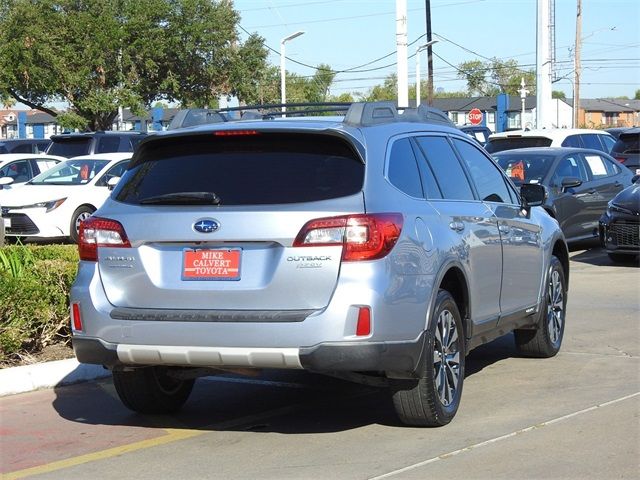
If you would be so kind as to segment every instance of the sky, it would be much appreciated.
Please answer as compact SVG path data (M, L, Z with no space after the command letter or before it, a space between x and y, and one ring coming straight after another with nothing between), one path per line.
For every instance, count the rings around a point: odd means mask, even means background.
M337 74L329 93L336 95L346 92L365 92L374 85L382 83L387 75L396 72L396 43L395 0L233 0L234 8L240 13L241 39L248 37L244 31L260 34L272 50L268 60L274 65L279 65L280 40L301 29L305 34L286 43L287 70L303 76L313 76L315 66L321 63L329 64L333 70L355 70ZM431 0L433 38L439 40L434 46L434 88L446 91L463 91L466 86L453 67L464 61L497 57L502 60L516 59L524 70L535 69L536 57L536 0ZM580 96L584 98L627 96L631 98L640 87L640 0L582 0L582 70ZM553 89L563 91L568 98L573 96L573 56L576 22L576 0L556 0L556 75L560 80L553 85ZM409 56L415 55L417 47L426 42L426 16L424 0L407 0ZM408 60L409 82L415 82L415 57ZM424 52L421 61L422 78L426 79L426 56ZM378 59L385 58L360 68L354 68Z

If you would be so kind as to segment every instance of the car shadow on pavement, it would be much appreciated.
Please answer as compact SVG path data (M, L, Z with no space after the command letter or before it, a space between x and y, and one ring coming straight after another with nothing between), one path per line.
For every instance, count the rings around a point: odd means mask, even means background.
M638 256L629 258L629 261L621 262L615 262L611 259L609 257L604 249L599 247L597 248L593 248L575 253L570 256L571 261L597 266L622 267L640 267L640 259Z
M299 371L278 371L268 370L253 378L228 375L201 378L196 382L193 392L181 411L172 415L144 415L129 411L120 401L110 378L88 383L56 387L53 406L58 415L68 421L90 425L104 425L150 429L190 429L206 431L247 431L298 434L339 432L375 424L404 428L396 417L388 389L365 386L326 376ZM517 355L511 334L474 350L467 358L466 377L477 374L488 366Z

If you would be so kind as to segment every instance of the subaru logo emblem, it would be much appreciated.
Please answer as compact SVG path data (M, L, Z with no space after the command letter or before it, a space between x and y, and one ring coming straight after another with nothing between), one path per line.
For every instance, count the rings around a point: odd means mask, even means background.
M221 227L218 221L210 219L199 219L193 226L194 230L201 233L211 233L216 231Z

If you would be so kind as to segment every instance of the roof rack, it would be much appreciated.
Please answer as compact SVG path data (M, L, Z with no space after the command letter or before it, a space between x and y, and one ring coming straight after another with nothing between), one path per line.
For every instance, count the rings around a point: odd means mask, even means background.
M298 117L310 115L320 115L333 114L344 115L343 123L352 126L360 127L399 122L430 123L456 127L444 112L421 104L416 108L398 108L396 103L392 101L379 101L377 102L324 102L250 105L217 109L192 109L179 111L172 121L169 129L208 123L221 123L231 121L252 119L271 120L284 114L288 117ZM286 106L286 112L281 111Z
M402 122L408 122L431 123L454 127L454 123L450 120L446 114L440 110L430 107L424 105L420 105L416 108L398 108L396 103L392 101L381 101L379 102L357 102L352 104L345 117L344 123L354 126L370 126L389 123Z
M240 112L240 119L272 119L280 116L284 114L288 117L293 116L297 117L309 115L327 114L330 113L339 114L347 112L352 103L350 102L316 102L312 103L296 103L251 105L225 108L216 110L221 113L227 113ZM286 112L281 111L284 106L286 108Z

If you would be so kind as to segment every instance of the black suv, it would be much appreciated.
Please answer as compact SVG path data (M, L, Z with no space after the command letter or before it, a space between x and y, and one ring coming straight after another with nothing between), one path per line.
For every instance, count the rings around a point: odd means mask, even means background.
M621 133L617 141L612 148L611 155L617 160L631 170L635 174L640 174L640 127L636 128L631 128Z
M98 132L74 133L55 135L51 137L51 145L47 150L47 154L60 156L69 158L78 156L104 153L125 152L133 152L140 141L145 138L147 134L142 132L100 131Z

